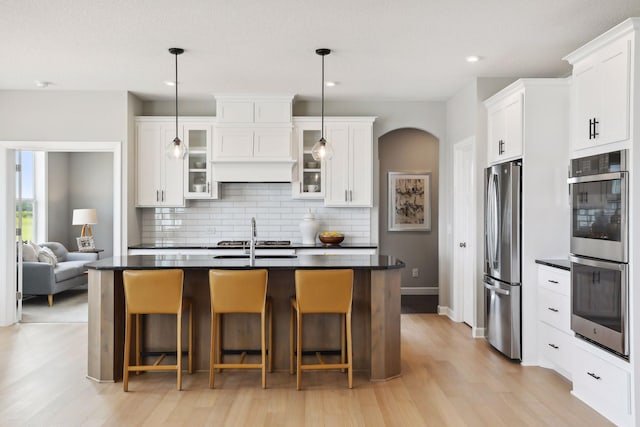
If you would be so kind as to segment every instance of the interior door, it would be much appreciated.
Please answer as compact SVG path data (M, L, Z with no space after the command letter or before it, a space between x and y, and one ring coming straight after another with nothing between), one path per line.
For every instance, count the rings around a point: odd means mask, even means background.
M22 264L23 260L22 247L20 243L23 239L22 231L23 227L22 179L22 151L17 149L16 154L16 211L16 231L17 263L16 305L16 320L21 323L22 319L22 314L23 308L22 304L23 286L23 271Z
M474 238L476 225L472 213L475 209L474 186L474 142L472 138L458 143L454 147L454 177L453 186L454 222L453 273L454 293L459 295L455 298L456 312L461 312L461 320L471 326L475 327L475 288L474 271L475 249ZM456 316L460 318L460 313Z

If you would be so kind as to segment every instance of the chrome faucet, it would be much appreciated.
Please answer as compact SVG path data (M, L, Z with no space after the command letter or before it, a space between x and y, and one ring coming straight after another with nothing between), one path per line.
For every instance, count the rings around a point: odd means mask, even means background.
M255 217L252 217L251 220L250 243L249 252L249 256L250 266L254 266L255 264L255 250L257 235L256 222Z

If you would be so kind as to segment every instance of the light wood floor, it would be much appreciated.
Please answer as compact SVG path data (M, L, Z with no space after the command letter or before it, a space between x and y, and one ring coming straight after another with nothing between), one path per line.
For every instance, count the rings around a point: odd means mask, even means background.
M259 372L243 371L225 372L216 376L217 390L208 390L208 373L183 374L184 392L175 391L175 374L155 373L132 377L129 394L122 392L122 384L98 384L86 379L86 324L23 324L0 329L0 425L5 426L193 425L282 426L322 425L327 426L353 425L370 426L595 426L610 425L604 418L570 395L570 384L549 370L511 363L489 348L483 340L471 339L469 327L432 314L411 314L402 316L403 377L383 383L372 383L360 375L354 375L354 390L346 389L346 375L332 372L307 372L303 378L304 391L295 391L295 377L285 373L268 374L268 390L260 389Z

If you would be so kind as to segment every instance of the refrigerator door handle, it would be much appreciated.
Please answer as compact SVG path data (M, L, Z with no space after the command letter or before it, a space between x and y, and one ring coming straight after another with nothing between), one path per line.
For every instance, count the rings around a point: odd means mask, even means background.
M508 296L510 295L510 292L506 290L504 290L498 287L490 285L490 284L485 282L484 285L485 288L498 294Z
M498 265L497 259L498 255L498 217L498 185L497 181L498 177L495 173L491 173L488 186L487 199L487 203L488 207L487 212L487 241L489 248L489 261L492 269L496 269Z

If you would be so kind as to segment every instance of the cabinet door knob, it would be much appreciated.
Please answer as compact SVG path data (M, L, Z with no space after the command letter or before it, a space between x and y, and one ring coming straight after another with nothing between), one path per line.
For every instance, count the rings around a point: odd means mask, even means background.
M559 310L555 308L551 307L548 307L548 310L556 313L560 311Z
M466 242L460 242L459 245L460 248L466 248Z
M600 380L601 378L600 376L596 375L597 374L591 372L587 372L587 374L597 380Z
M554 344L550 343L548 345L551 347L555 349L557 349L560 347Z
M156 190L156 200L158 203L159 199L159 192L160 191Z

